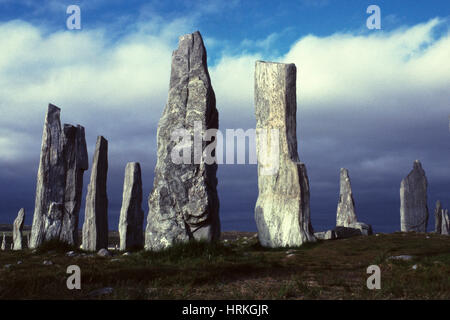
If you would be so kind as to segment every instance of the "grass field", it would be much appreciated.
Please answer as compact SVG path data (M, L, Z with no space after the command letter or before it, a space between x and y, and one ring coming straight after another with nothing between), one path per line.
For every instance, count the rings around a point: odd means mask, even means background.
M450 237L432 234L410 233L381 234L372 236L330 241L322 241L296 248L274 250L262 248L252 233L224 233L222 241L216 244L197 242L176 246L161 252L132 252L128 255L113 250L113 257L102 257L76 250L76 256L70 257L65 254L74 249L57 243L49 244L34 252L28 249L15 252L9 250L0 252L0 299L450 299ZM374 264L381 268L381 290L370 290L366 288L367 267ZM66 270L69 265L78 265L81 269L81 290L69 290L66 286L67 275ZM389 256L412 255L414 259L407 261L389 260ZM117 234L111 234L111 243L117 240ZM51 261L50 265L44 265L43 261Z

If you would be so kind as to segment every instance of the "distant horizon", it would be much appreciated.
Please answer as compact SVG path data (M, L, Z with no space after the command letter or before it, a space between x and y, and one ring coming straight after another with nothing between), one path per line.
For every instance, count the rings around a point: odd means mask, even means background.
M434 209L436 200L441 200L443 208L450 208L450 133L449 128L450 68L446 68L450 43L450 2L442 0L412 3L406 0L376 1L381 10L381 29L369 29L366 24L370 2L353 0L343 2L330 0L316 1L304 0L267 3L263 6L254 0L152 2L136 0L125 3L118 1L75 1L81 9L81 30L67 29L67 2L57 0L44 3L21 0L0 0L0 134L0 221L13 222L20 208L26 208L26 224L31 225L34 208L36 180L44 119L48 102L60 107L62 123L82 124L85 128L90 168L97 135L103 135L109 142L109 169L108 173L109 223L117 227L121 207L124 173L126 162L139 162L142 168L144 227L147 221L147 200L153 184L156 161L156 129L168 97L172 51L176 49L179 36L200 30L206 47L209 71L219 114L219 130L255 128L254 83L254 67L257 60L295 63L297 70L297 137L299 158L306 164L310 186L311 221L315 232L334 228L339 195L339 170L343 167L349 169L358 220L372 225L375 232L392 232L400 230L400 182L412 169L414 160L420 159L428 180L429 231L434 228ZM222 230L256 230L254 211L258 190L256 165L224 165L217 170ZM91 169L84 174L83 201L80 212L80 229L84 218L85 200Z

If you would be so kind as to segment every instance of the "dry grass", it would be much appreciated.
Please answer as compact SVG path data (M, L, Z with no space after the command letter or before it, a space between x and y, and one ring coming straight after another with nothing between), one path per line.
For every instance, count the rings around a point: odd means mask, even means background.
M134 252L126 256L116 251L112 257L104 258L78 250L75 257L66 256L66 251L72 249L54 243L34 253L30 250L0 252L0 299L7 299L308 299L450 299L450 237L431 234L399 233L332 241L325 241L290 249L294 254L288 257L285 249L271 250L260 247L253 235L246 232L245 238L236 233L226 233L223 238L228 240L215 244L196 242L177 246L162 252ZM80 266L82 290L70 290L66 289L66 267L74 264ZM381 267L381 290L368 290L366 286L366 268L374 263ZM414 259L410 261L391 261L389 255L413 255ZM101 295L90 295L93 291L105 287L113 287L112 293ZM43 265L44 260L51 260L53 265ZM117 240L114 234L111 243Z

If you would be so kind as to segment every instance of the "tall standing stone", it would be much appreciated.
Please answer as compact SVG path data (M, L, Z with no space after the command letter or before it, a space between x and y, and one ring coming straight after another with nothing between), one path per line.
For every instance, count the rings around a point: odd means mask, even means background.
M22 234L24 223L25 215L25 211L23 207L22 209L20 209L16 218L14 221L13 228L13 250L21 250L23 249L22 238L23 234Z
M62 131L60 120L60 108L49 103L44 125L39 166L37 178L35 206L30 243L31 248L37 247L45 240L58 239L73 245L77 245L78 222L79 210L81 201L83 182L83 175L88 166L87 161L87 154L84 130L82 126L73 126L65 124Z
M407 177L402 180L400 190L400 200L401 232L407 232L411 231L420 232L426 232L429 214L427 203L427 178L419 160L415 160L412 171L408 175Z
M197 32L180 37L178 48L173 52L169 94L167 103L158 125L157 138L158 149L153 190L149 198L149 210L145 235L145 249L150 250L159 250L172 245L176 242L185 242L191 239L204 239L210 241L218 240L220 236L219 203L217 192L216 163L207 164L201 154L211 142L201 139L195 131L195 126L200 126L200 134L205 130L218 128L218 116L215 97L207 67L207 55L201 35ZM180 130L185 132L190 141L187 146L190 151L194 150L188 157L192 161L176 163L171 155L176 151L180 141L172 140L172 134ZM191 147L194 139L194 148Z
M355 211L355 206L348 170L344 168L341 168L340 173L340 190L338 206L337 208L336 225L337 226L349 227L349 225L356 223L357 219Z
M272 247L297 246L309 241L315 241L310 220L309 189L309 183L305 165L299 161L297 149L296 126L296 68L294 64L288 64L257 61L255 68L255 98L256 128L258 167L258 183L259 193L255 208L255 218L258 230L259 241L263 246ZM273 135L274 130L277 134Z
M440 201L438 200L437 199L436 205L435 212L434 210L435 216L435 233L437 234L441 234L442 230L441 231L442 223L442 206Z
M132 248L138 248L143 247L144 243L143 232L143 223L144 213L142 209L142 181L140 164L136 162L131 162L126 165L124 182L122 207L120 213L119 229L120 241L120 250L126 250Z
M450 217L448 211L448 209L442 209L442 215L441 230L441 234L444 235L450 235Z
M89 168L88 157L84 128L80 125L76 126L65 124L63 140L66 169L66 178L64 198L64 213L60 240L68 243L72 245L77 245L79 241L79 234L78 230L79 220L79 213L82 201L83 181L84 172Z
M97 251L108 246L108 205L107 190L108 152L108 141L100 135L97 139L94 156L90 180L88 187L88 192L86 197L85 218L82 230L82 249L89 251Z

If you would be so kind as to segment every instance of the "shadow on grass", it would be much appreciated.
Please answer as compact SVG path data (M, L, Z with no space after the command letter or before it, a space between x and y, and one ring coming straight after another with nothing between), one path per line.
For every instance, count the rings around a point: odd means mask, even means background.
M36 250L36 253L40 254L45 253L51 252L65 253L69 251L75 251L80 252L81 250L75 246L69 244L58 239L54 239L43 242Z

